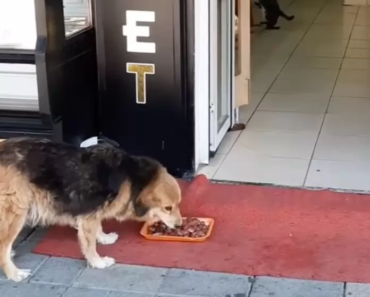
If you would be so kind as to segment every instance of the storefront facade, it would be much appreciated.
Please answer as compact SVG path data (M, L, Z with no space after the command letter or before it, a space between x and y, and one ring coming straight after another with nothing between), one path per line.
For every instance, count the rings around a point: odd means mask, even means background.
M237 107L248 102L249 90L249 39L249 31L237 29L239 38L235 39L235 4L237 8L240 29L248 19L244 15L249 14L249 5L239 0L206 0L202 1L166 0L149 1L145 0L116 0L104 1L74 0L16 0L10 1L0 0L0 137L5 138L18 135L35 135L79 145L85 140L95 136L106 137L115 141L123 148L134 154L148 155L158 159L167 166L174 175L181 176L194 173L200 164L207 164L228 130L237 122ZM19 14L21 6L23 15Z

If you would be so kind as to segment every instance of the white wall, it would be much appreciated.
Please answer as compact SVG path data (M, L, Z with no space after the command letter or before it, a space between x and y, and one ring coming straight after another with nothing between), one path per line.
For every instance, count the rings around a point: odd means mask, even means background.
M0 110L18 110L35 111L39 110L38 99L38 91L37 84L36 67L35 65L19 64L4 64L0 63Z

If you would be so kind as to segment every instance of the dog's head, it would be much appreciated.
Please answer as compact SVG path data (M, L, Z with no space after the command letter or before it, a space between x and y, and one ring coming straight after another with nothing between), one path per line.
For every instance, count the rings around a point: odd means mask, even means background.
M181 201L181 190L175 178L168 173L163 167L159 173L156 179L151 182L148 187L145 188L139 196L135 209L136 215L140 220L144 220L151 224L161 221L171 228L182 225L182 217L179 206Z
M119 196L130 196L129 209L126 210L131 212L130 216L139 221L145 221L151 224L161 221L171 228L182 224L182 218L179 207L181 200L181 191L179 185L174 177L169 174L165 168L155 161L148 158L139 158L134 161L134 166L129 162L125 163L125 170L113 174L110 179L111 189L116 189L117 193L120 192ZM122 213L123 217L127 214Z

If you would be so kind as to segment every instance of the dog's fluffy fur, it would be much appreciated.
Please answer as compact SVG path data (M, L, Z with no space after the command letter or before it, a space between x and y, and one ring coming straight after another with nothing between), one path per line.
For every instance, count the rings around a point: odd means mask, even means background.
M13 138L0 143L0 266L8 278L18 282L30 276L30 271L18 269L12 261L12 244L25 224L38 225L66 225L74 227L78 230L78 238L82 252L91 267L104 268L114 264L114 259L107 257L100 257L96 250L96 242L103 244L113 244L118 238L116 233L104 234L101 223L105 219L114 219L121 221L132 219L153 223L160 220L170 227L182 224L182 218L178 207L181 200L181 192L177 182L158 162L149 158L132 156L112 146L103 144L83 149L61 143L56 143L45 139L29 138Z

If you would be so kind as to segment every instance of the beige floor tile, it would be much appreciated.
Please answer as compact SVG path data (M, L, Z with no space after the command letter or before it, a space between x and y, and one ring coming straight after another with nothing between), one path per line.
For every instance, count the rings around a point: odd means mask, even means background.
M294 52L293 56L303 56L324 57L340 57L338 58L344 57L347 47L348 41L344 40L333 42L327 37L323 36L323 40L319 40L317 41L313 40L309 40L301 43Z
M328 109L328 113L331 114L349 115L369 117L370 113L370 98L347 97L332 97Z
M348 48L345 54L345 57L348 58L366 59L369 59L370 57L370 49L364 49L352 48Z
M370 85L366 82L337 82L334 89L333 96L354 97L363 97L370 98Z
M242 133L236 142L231 152L232 155L236 150L240 154L244 153L242 152L256 154L262 157L279 157L309 160L312 156L314 148L318 135L318 133L288 132L271 132L251 131L247 130L242 132Z
M326 37L330 36L332 39L333 37L338 40L342 39L344 40L348 40L351 34L353 27L351 23L350 25L344 24L331 24L333 25L325 24L313 24L308 31L305 36L305 38L315 38ZM361 38L356 38L359 39Z
M278 68L272 68L271 66L267 65L265 66L261 66L257 68L252 68L251 71L251 79L256 82L261 81L261 82L274 80L279 74L283 68L285 66L282 66Z
M349 69L362 70L366 70L370 71L370 59L366 59L350 58L344 58L341 67L343 69Z
M367 115L361 114L363 115L357 114L351 114L345 113L347 114L327 114L325 117L322 129L321 131L321 135L335 135L358 136L370 136L370 117Z
M273 75L269 76L265 76L255 77L251 79L251 86L252 92L257 93L266 93L271 87L276 79L276 76L278 75Z
M284 94L268 93L264 98L258 108L258 110L265 111L279 111L292 112L315 113L325 114L330 98L330 95L312 94Z
M295 69L293 70L306 69L335 69L335 70L340 68L342 62L342 58L338 58L316 57L296 57L292 56L286 64L284 68L284 70L288 69L290 70Z
M370 15L370 10L368 6L359 6L358 9L358 15Z
M212 179L221 165L224 160L226 156L227 155L216 154L212 159L211 157L210 163L209 165L205 165L200 168L197 173L198 174L205 174L208 179Z
M350 39L349 43L348 44L348 48L369 49L370 49L370 40L362 40Z
M256 111L246 128L247 130L254 131L274 131L285 132L294 131L311 132L315 133L319 131L323 120L324 114L282 112Z
M302 79L276 79L269 89L269 93L292 93L290 94L310 93L328 95L332 93L335 84L335 80L328 81L324 81L319 79L306 80L301 78Z
M358 15L356 20L355 23L356 26L370 26L370 21L369 16L365 15Z
M252 66L259 65L270 65L274 66L274 64L279 64L277 65L283 66L289 59L289 54L281 55L275 55L267 56L264 54L260 53L256 53L251 56L251 64ZM253 44L252 49L254 46Z
M322 160L343 161L366 161L370 162L370 137L356 136L329 135L328 135L320 135L318 140L314 154L314 159Z
M339 71L339 69L314 69L308 68L294 69L284 68L280 73L278 77L276 78L279 80L288 80L301 81L299 80L308 81L320 81L327 82L330 84L334 83L338 75Z
M282 39L281 42L273 42L270 40L257 40L251 49L251 54L254 55L259 54L257 55L263 54L266 56L281 55L285 55L289 54L294 51L295 47L296 48L300 41L301 37L300 37L293 40L289 41Z
M247 153L243 152L241 155L235 154L229 154L225 159L223 163L214 177L215 179L220 180L237 181L257 183L263 183L290 186L303 186L304 181L309 165L309 160L284 158L262 157L252 153Z
M231 131L227 133L223 139L217 150L217 154L224 155L228 154L237 139L241 133L241 131Z
M354 25L354 24L356 20L356 14L333 14L332 11L328 12L323 11L325 12L320 13L313 23L318 24L328 24L335 25L333 24L343 25L341 24L350 25Z
M252 93L251 96L251 100L248 105L246 105L239 107L239 122L242 123L246 124L248 122L260 103L265 94L266 93Z
M305 185L307 187L314 187L338 189L361 191L370 191L370 162L351 162L339 161L317 160L312 160L306 180Z
M365 70L349 69L341 69L338 76L337 80L338 82L342 82L361 83L366 83L369 81L370 77L370 71L366 69Z
M359 6L346 6L342 5L342 2L340 2L336 1L335 3L331 5L329 2L327 2L321 13L329 13L338 15L343 14L353 14L357 15L357 14L359 10Z
M365 26L354 26L353 29L351 36L352 39L366 40L370 40L370 30Z

